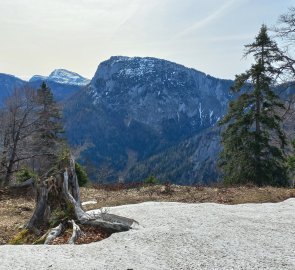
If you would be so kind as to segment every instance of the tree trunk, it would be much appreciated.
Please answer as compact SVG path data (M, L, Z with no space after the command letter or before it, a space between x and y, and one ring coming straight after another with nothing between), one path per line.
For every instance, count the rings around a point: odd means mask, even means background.
M13 172L12 173L13 167L13 163L11 159L9 162L9 164L7 168L4 180L4 186L8 186L11 181L12 176Z
M49 207L48 202L48 189L45 183L41 183L41 185L37 187L36 206L33 214L28 224L27 223L27 228L34 231L38 230L38 229L42 224L46 223L45 216L46 211Z

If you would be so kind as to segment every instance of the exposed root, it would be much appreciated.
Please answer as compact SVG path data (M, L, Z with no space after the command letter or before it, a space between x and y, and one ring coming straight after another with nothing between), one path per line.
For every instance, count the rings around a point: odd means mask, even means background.
M86 212L82 209L81 204L75 200L71 193L69 192L68 187L69 176L67 170L65 170L64 175L63 192L69 202L73 205L75 210L75 214L78 220L82 224L86 224L100 227L106 229L111 232L117 232L126 231L130 230L132 225L135 221L132 219L106 213L91 214Z
M68 221L72 224L73 228L73 232L71 237L68 242L68 244L75 244L79 237L83 234L80 228L74 221L75 220L70 220L72 221Z
M46 244L50 244L54 239L60 235L63 229L63 226L61 222L58 226L50 230L50 232L48 234L44 243L46 246Z

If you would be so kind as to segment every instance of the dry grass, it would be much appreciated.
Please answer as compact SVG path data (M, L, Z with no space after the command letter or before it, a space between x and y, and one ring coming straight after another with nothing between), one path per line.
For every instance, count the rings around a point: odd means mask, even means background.
M219 188L205 187L200 186L194 187L189 187L170 185L165 186L156 186L140 187L128 189L108 190L104 188L81 188L81 193L82 201L95 200L99 203L86 206L87 210L98 208L137 203L149 201L161 201L193 203L198 203L211 202L227 204L254 203L275 202L279 202L295 196L295 190L293 189L266 187L262 188L252 187ZM15 194L7 190L0 190L0 244L5 244L14 235L19 231L20 226L25 224L32 214L35 205L33 192L29 192L20 194Z
M19 230L20 226L24 225L28 220L32 214L35 205L34 196L32 192L25 194L13 194L7 190L0 190L0 244L4 244L8 242L14 234L15 235Z
M128 204L132 204L149 201L162 201L173 202L196 203L212 202L216 203L229 204L254 203L275 202L279 202L292 197L295 197L295 189L267 187L262 188L254 187L217 188L199 186L195 187L181 186L172 185L167 187L163 186L156 186L142 187L131 189L123 189L111 191L103 189L92 189L82 188L81 193L83 201L91 200L95 199L98 203L94 205L88 206L88 208L97 208L114 206Z

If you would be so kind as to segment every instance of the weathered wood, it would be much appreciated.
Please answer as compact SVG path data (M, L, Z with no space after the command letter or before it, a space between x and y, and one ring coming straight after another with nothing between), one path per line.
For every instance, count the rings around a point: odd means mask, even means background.
M48 234L44 243L46 245L50 244L52 241L60 235L63 229L63 226L61 222L58 226L50 230L50 232Z
M86 221L84 221L84 224L90 225L102 228L110 232L121 232L130 230L131 228L132 227L127 224L114 222L112 222L106 221L100 218L95 218L97 219L90 219Z
M81 206L82 205L83 206L88 205L92 205L97 204L97 201L95 200L90 201L82 202Z
M97 213L92 212L88 213L83 210L81 202L78 182L75 170L75 164L74 159L70 158L71 159L64 164L65 168L63 172L57 172L51 176L47 175L45 179L39 181L36 186L37 188L37 192L36 207L34 213L26 227L31 230L35 231L43 224L47 224L49 217L55 209L66 212L70 209L73 209L73 213L75 217L75 222L82 224L86 224L99 227L105 229L110 232L116 232L127 231L131 229L135 220L103 212ZM59 226L51 230L45 242L50 243L56 236L60 234L63 229L61 223ZM69 242L74 243L80 235L81 231L78 225L72 220L71 222L73 226L73 235Z
M119 223L123 223L131 227L134 223L139 224L138 222L133 219L128 218L113 214L105 213L101 213L101 218L106 221Z
M30 220L26 226L26 228L27 228L34 231L38 230L37 228L43 223L47 210L48 206L47 202L48 198L48 191L47 186L43 183L41 183L37 190L36 206L33 214Z
M66 169L63 175L63 187L62 191L65 197L69 203L71 203L74 209L77 219L81 222L91 219L91 216L84 211L81 206L79 202L77 202L69 191L68 186L69 178L68 169Z
M10 186L10 188L15 189L22 189L30 187L33 187L34 185L34 179L30 178L31 179L28 179L25 181L21 183L16 185Z
M78 180L77 175L75 169L75 162L73 157L71 157L70 160L70 169L69 167L70 172L70 176L72 176L68 179L69 181L69 191L73 196L73 197L77 203L81 206L80 192Z
M75 222L74 220L70 220L72 221L68 221L72 224L73 230L73 232L71 237L68 242L68 244L75 244L78 239L82 234L82 232L80 228Z
M80 204L78 204L68 190L68 182L69 176L67 170L65 170L64 175L64 180L63 191L67 197L74 207L76 216L79 222L83 224L87 224L100 227L108 230L112 232L115 232L126 231L130 230L132 225L134 222L134 220L119 216L106 213L94 214L90 214L86 212L81 208Z

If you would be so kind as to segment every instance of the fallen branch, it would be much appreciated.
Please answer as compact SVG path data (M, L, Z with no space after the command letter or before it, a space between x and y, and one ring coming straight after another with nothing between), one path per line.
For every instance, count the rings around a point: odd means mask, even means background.
M90 201L82 202L82 206L88 205L97 204L97 201L95 200Z

